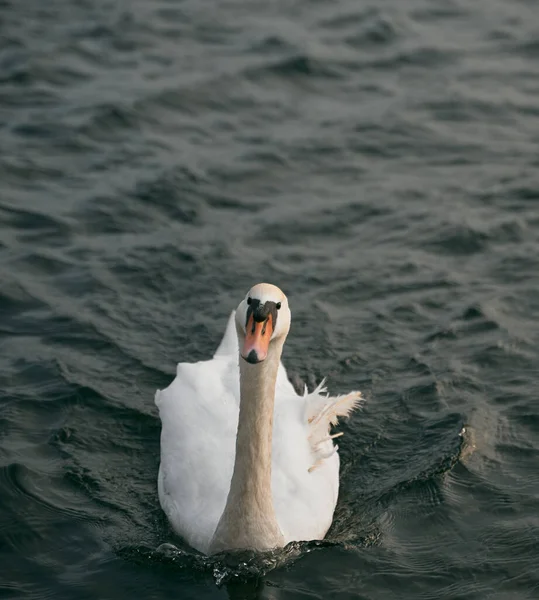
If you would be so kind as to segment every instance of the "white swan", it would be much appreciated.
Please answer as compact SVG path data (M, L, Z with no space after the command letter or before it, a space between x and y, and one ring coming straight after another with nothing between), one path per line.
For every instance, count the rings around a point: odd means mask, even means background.
M168 388L156 393L155 401L162 421L160 466L158 480L158 490L161 506L175 531L197 550L209 554L227 550L249 548L261 551L283 546L292 541L322 539L331 525L339 488L339 457L328 430L331 424L336 424L338 416L348 415L361 399L359 391L336 397L325 396L322 384L311 394L297 395L280 360L291 319L287 298L279 288L269 284L258 284L251 289L230 318L223 339L213 358L208 361L178 364L176 377Z

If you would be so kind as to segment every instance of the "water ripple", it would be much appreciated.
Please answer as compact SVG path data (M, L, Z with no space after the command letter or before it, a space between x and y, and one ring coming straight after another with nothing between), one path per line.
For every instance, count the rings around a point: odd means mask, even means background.
M56 599L118 597L252 598L317 597L476 599L535 597L539 585L536 566L539 424L536 407L539 329L539 210L536 14L530 2L396 2L230 1L203 5L192 0L118 3L107 0L41 3L2 1L4 35L0 41L0 125L5 143L0 161L0 477L2 590L6 595ZM275 281L288 293L295 316L283 359L296 385L314 385L327 374L332 394L362 388L369 402L343 426L341 491L334 523L324 544L296 544L271 556L200 557L173 534L158 504L159 423L153 400L154 390L168 385L178 361L206 359L216 347L230 309L255 280Z

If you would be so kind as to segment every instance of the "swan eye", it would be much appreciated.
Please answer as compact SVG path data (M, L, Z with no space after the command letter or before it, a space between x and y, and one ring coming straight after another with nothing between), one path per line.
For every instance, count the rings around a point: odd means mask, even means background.
M248 297L247 302L248 305L250 305L252 301L251 297Z
M281 307L281 302L278 302L276 305L277 310L279 310Z

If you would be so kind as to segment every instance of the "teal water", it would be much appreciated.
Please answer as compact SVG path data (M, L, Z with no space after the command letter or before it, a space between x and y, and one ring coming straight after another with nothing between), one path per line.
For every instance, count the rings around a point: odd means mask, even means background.
M539 423L536 383L539 366L539 108L539 34L535 3L461 0L245 2L58 0L0 1L0 130L0 565L0 593L7 598L101 599L138 598L310 598L498 600L539 597ZM174 536L160 510L156 492L160 427L152 395L173 378L176 362L207 358L217 345L229 314L252 284L264 280L280 285L289 297L294 319L283 359L294 382L312 386L326 375L331 393L361 388L368 399L364 408L343 425L341 494L334 524L323 544L300 544L268 557L244 555L205 560Z

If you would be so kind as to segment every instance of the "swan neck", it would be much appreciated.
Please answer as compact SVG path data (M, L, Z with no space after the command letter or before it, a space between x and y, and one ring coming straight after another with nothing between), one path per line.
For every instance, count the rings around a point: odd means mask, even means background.
M251 365L240 358L240 407L236 448L236 459L234 472L241 474L238 480L232 482L249 490L259 503L271 502L271 476L273 420L276 380L280 356L280 352L269 352L265 361L256 365Z
M261 551L283 545L283 537L278 525L274 511L271 484L273 418L276 382L283 343L274 339L270 344L267 357L263 362L253 365L240 358L240 404L234 469L226 505L212 542L212 551L217 552L228 549L250 548Z

